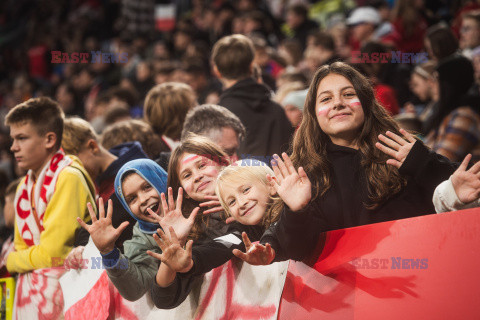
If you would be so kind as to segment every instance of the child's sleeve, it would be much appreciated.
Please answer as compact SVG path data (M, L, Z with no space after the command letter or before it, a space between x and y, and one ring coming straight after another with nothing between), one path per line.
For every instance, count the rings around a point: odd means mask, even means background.
M467 204L463 203L458 197L452 184L451 177L449 179L441 183L435 190L433 198L433 203L435 207L436 212L439 213L459 210L471 208L478 207L480 206L480 199Z
M238 223L233 223L228 227L226 234L193 247L192 252L192 257L194 264L192 269L187 274L200 275L206 273L222 265L228 261L234 256L232 252L235 249L245 251L245 246L242 239L242 232L245 231L252 242L260 240L263 228L259 226L245 226Z
M47 206L43 221L44 230L40 236L40 244L29 247L24 243L18 231L17 225L15 225L15 245L16 251L9 254L7 258L7 268L9 272L24 273L36 269L46 268L63 265L63 261L72 248L76 230L79 226L75 218L79 217L84 220L88 214L86 204L90 202L94 203L90 191L83 175L79 170L68 167L61 172L57 181L56 190Z
M297 211L293 211L285 205L276 224L270 228L271 234L268 234L262 238L261 243L268 242L267 237L276 239L276 245L279 249L279 257L274 260L275 262L289 259L298 260L302 260L310 254L311 254L316 246L321 233L326 231L325 227L327 224L322 217L320 208L317 207L317 202L313 199L304 209ZM278 249L273 247L276 251Z
M174 308L181 304L187 297L195 285L200 285L204 274L222 265L228 261L234 256L232 252L234 248L245 251L245 247L242 238L242 231L246 232L252 242L260 239L262 228L257 226L249 227L237 223L233 223L229 227L225 235L204 242L192 248L192 258L194 264L191 270L185 273L177 273L175 280L167 287L161 287L157 285L155 279L151 291L151 297L156 307L160 309L169 309Z
M154 279L150 292L152 300L155 306L160 309L170 309L175 308L181 304L187 297L190 293L193 288L200 285L203 281L203 275L196 276L189 274L183 274L177 273L177 274L173 282L167 287L159 287Z
M117 252L117 257L116 262L112 264L108 264L107 273L110 279L122 296L129 301L135 301L142 297L148 291L155 281L155 276L157 272L159 264L158 260L148 255L145 251L149 250L154 252L161 253L160 248L151 244L146 235L142 233L137 228L133 228L133 238L124 243L124 250L125 254L121 253L118 248L114 248Z
M281 261L288 260L288 259L282 249L278 240L276 230L278 222L276 222L269 227L262 236L260 240L260 244L265 245L268 243L272 248L275 252L275 256L273 261L271 262L277 262Z
M429 150L421 141L416 141L399 170L400 174L404 175L414 180L421 188L426 196L432 199L435 188L442 182L448 179L454 172L459 164L453 163L443 156Z

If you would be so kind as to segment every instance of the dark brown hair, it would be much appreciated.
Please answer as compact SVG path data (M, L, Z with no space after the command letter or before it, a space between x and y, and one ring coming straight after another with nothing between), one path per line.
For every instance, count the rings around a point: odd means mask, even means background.
M398 126L393 119L375 99L374 92L368 80L352 67L342 62L336 62L330 65L323 65L315 74L308 92L303 115L303 120L293 140L292 162L296 168L302 166L312 182L313 188L313 198L323 195L332 185L332 169L327 157L327 146L330 140L327 134L320 129L315 112L317 89L321 81L330 74L337 74L343 76L351 82L361 103L365 117L363 125L358 135L358 144L361 157L361 166L365 169L369 196L369 203L365 203L366 208L373 208L400 191L406 182L398 173L398 169L386 164L388 156L375 147L379 134L383 134L388 130L400 135Z
M451 55L455 53L459 48L457 39L449 27L442 24L438 24L431 27L427 30L426 39L429 40L432 53L437 60L442 60Z

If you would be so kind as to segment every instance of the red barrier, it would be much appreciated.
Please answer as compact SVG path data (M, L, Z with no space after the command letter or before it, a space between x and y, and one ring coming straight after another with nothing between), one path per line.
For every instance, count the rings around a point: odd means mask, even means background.
M323 240L325 244L319 258L313 263L306 264L292 261L289 267L280 305L279 319L402 319L480 319L480 208L387 222L328 232Z

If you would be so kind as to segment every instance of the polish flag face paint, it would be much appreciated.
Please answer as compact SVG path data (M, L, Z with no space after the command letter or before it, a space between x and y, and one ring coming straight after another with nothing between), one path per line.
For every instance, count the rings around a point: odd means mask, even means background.
M199 155L194 154L190 154L186 156L185 156L182 162L184 165L188 163L189 162L193 161L200 157Z
M349 104L351 106L349 107L356 108L361 107L361 104L358 98L355 98L351 100Z
M328 112L329 112L330 108L329 106L322 106L318 108L317 111L318 116L327 116Z

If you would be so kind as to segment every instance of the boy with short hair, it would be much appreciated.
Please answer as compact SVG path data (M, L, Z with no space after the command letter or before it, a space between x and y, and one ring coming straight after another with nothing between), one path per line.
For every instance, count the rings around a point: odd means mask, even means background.
M287 150L293 133L293 129L281 106L271 100L271 92L267 87L255 81L253 77L255 49L251 40L243 35L236 34L220 39L214 46L212 52L212 60L214 64L214 71L224 85L225 90L220 97L219 105L224 106L238 117L246 128L246 137L239 149L239 154L244 156L269 156Z
M27 175L20 183L15 196L15 230L14 241L15 251L10 253L7 258L7 268L10 273L19 273L15 301L15 317L19 319L43 318L55 319L62 316L63 299L58 279L63 273L63 268L54 268L63 265L63 260L71 250L77 227L76 216L88 221L87 202L95 204L95 191L93 183L77 158L66 156L60 148L62 136L64 115L58 103L49 98L44 97L31 99L18 105L7 114L5 124L10 127L10 134L13 140L11 150L14 154L20 168L28 171Z

